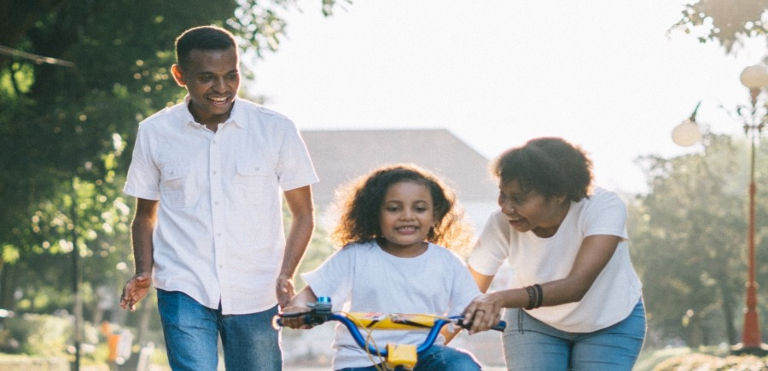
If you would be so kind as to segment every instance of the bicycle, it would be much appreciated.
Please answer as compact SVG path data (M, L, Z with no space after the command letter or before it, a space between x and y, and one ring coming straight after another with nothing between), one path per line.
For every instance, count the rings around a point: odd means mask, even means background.
M368 313L358 312L333 312L330 297L319 297L315 303L307 303L311 311L298 313L278 314L273 321L275 328L282 326L282 318L292 318L303 317L303 323L312 327L331 321L337 321L343 324L350 332L357 345L372 357L377 356L384 361L387 367L395 368L401 366L407 369L412 369L418 361L418 356L428 350L434 343L443 327L447 325L454 325L467 329L471 326L471 322L464 322L464 316L455 316L443 317L423 314L381 313L372 312ZM380 349L373 343L371 333L374 330L429 330L424 340L420 345L387 343L385 349ZM491 329L504 332L506 325L505 321L501 321ZM364 337L359 328L364 329L368 334Z

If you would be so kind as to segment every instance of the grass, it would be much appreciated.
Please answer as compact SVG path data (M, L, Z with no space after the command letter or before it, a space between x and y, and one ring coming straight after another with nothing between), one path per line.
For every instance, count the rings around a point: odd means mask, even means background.
M677 357L692 354L691 349L686 347L680 347L676 348L667 348L655 350L643 350L640 355L633 371L652 371L654 367L665 360L673 357Z
M768 369L768 357L759 358L753 355L733 355L728 347L716 346L702 347L693 349L686 347L668 348L652 350L643 350L633 371L660 371L683 370L697 370L718 371L763 370Z

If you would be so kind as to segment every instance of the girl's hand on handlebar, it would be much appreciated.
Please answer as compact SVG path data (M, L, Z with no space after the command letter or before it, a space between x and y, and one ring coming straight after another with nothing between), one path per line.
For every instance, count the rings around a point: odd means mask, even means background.
M313 327L309 324L305 324L305 317L303 314L308 314L311 310L310 308L303 306L289 306L282 309L281 316L281 322L283 326L292 328L293 329L309 329Z
M502 305L501 301L496 298L493 294L484 294L475 298L467 307L463 313L466 321L471 323L471 327L468 329L469 335L474 334L479 332L488 330L501 321L501 317L500 313Z

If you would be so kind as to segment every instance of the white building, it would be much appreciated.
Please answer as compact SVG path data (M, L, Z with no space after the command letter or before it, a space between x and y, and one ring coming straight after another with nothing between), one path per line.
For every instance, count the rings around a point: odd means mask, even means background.
M351 180L367 174L374 169L383 165L398 163L412 163L434 173L453 188L469 219L477 230L481 229L490 214L497 206L496 202L498 188L489 171L489 160L460 140L448 131L443 129L432 130L353 130L303 131L302 135L312 158L320 180L313 188L315 202L320 210L326 210L328 205L333 201L334 193L339 186Z

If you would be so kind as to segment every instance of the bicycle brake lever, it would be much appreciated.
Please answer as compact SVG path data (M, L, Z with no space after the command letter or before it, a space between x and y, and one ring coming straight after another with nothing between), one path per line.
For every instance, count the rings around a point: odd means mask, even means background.
M307 303L307 306L312 310L309 312L305 312L304 323L309 325L313 327L327 322L332 314L332 305L329 297L319 297L315 303Z
M491 329L492 330L503 332L505 330L506 326L506 322L504 321L499 321L496 325L492 326ZM472 325L472 321L466 322L465 323L463 318L459 318L456 322L457 325L465 329L469 329Z
M311 310L306 312L283 313L276 315L273 319L273 328L278 329L282 324L282 318L294 318L303 317L303 323L312 327L327 322L332 314L332 305L329 297L319 297L316 303L308 303L306 304Z

